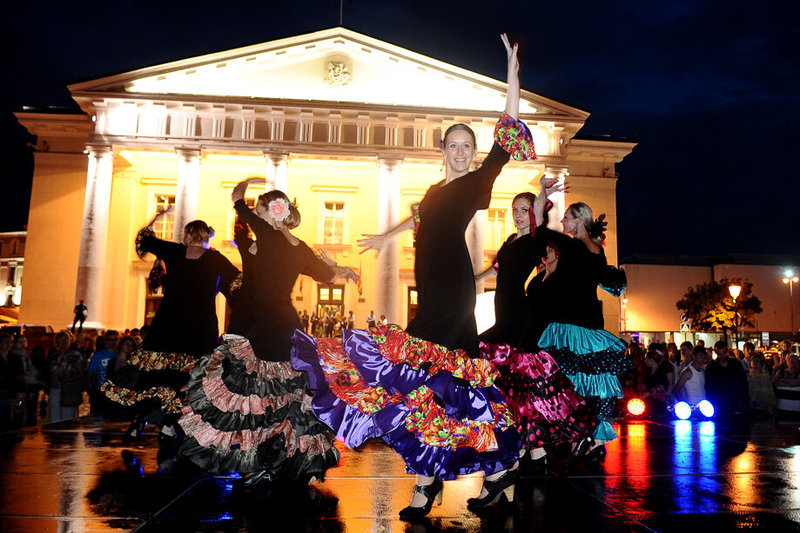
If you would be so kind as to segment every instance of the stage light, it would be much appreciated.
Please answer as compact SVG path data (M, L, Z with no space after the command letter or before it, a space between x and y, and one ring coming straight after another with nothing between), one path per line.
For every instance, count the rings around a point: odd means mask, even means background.
M642 415L645 411L646 407L644 401L638 398L633 398L627 403L627 407L628 411L631 415L636 416Z
M676 416L677 417L682 420L686 420L690 418L692 413L691 406L687 403L682 401L675 404L673 408Z
M700 411L706 418L710 418L714 416L715 410L714 406L707 400L703 400L696 406Z

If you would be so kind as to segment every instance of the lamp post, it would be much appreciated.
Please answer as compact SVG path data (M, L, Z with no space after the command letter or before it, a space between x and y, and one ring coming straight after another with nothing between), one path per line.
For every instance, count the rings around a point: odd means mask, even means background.
M792 270L785 270L785 277L782 279L783 283L789 285L790 307L790 311L791 329L790 333L793 337L795 330L794 326L793 309L793 284L798 282L800 279L796 276Z
M728 288L730 294L733 299L734 307L734 348L738 347L737 345L738 321L738 312L737 301L742 289L741 285L732 284Z

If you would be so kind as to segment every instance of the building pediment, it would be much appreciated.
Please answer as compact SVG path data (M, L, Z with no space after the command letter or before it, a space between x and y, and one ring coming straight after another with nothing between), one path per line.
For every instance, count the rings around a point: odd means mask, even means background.
M505 83L344 28L338 27L330 29L168 63L72 85L68 88L77 96L106 93L133 97L151 95L199 97L291 101L319 101L396 106L400 108L425 108L495 112L503 109L507 87ZM587 112L527 91L522 91L520 111L523 116L536 115L543 119L582 123L589 116Z

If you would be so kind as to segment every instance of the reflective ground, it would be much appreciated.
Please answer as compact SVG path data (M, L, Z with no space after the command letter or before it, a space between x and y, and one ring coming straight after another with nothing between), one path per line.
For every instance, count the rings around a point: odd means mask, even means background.
M359 452L343 451L341 462L315 490L283 485L262 484L253 489L242 488L236 480L205 477L184 465L176 464L171 472L159 471L157 463L157 435L149 433L132 446L121 441L126 423L84 419L0 434L0 529L3 533L52 531L69 532L127 531L148 532L339 532L368 531L377 533L442 531L565 532L603 532L656 531L685 533L729 531L800 532L800 423L692 421L672 422L627 421L616 425L621 438L609 444L606 460L600 467L561 466L548 477L527 477L517 487L517 501L510 507L476 515L466 510L465 499L478 493L481 478L472 476L445 483L444 500L422 523L410 524L397 520L398 511L407 504L414 483L394 453L379 442L370 443Z

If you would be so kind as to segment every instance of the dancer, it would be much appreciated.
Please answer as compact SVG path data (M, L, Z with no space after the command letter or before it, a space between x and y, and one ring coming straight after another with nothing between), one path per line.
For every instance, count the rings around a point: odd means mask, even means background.
M534 211L539 212L542 221L548 194L562 190L555 180L542 179L540 196L527 192L517 194L512 203L512 212L517 232L511 235L501 247L494 262L479 278L488 276L487 272L496 273L497 281L495 296L495 325L481 334L481 355L493 363L500 374L496 384L516 418L518 430L522 438L521 465L526 473L545 474L548 467L546 448L554 449L562 445L570 445L574 454L579 454L587 451L596 423L593 411L575 391L572 384L549 354L545 351L527 352L521 348L530 320L524 284L539 262L546 241L536 234L537 221Z
M180 422L188 438L181 446L180 453L206 471L221 474L232 472L247 474L245 485L253 485L262 480L295 480L305 484L323 478L326 470L338 463L339 453L333 445L335 435L310 412L311 394L306 373L293 370L289 362L292 333L302 325L291 303L291 292L297 278L302 273L319 281L333 282L336 278L358 280L353 269L328 264L321 259L302 241L288 231L300 224L300 214L283 192L275 190L260 195L253 213L245 204L243 197L249 183L266 183L261 178L248 178L234 188L232 199L239 219L254 231L255 241L237 236L244 267L244 302L236 302L231 318L231 325L223 343L203 358L192 373L187 399Z
M601 243L605 237L603 216L595 221L591 210L585 203L576 203L569 206L562 221L565 235L543 228L539 230L548 243L543 261L545 268L528 284L527 295L533 319L524 344L527 349L541 349L550 353L575 386L575 390L584 397L595 400L599 422L594 434L594 447L586 456L590 459L601 459L605 452L604 443L616 438L616 434L608 421L612 415L616 400L624 395L617 374L626 370L631 364L625 355L626 343L604 330L602 310L597 294L598 284L615 276L610 274ZM615 283L606 283L621 289L624 285L624 273L617 271Z
M481 507L505 497L512 500L517 472L506 471L516 466L519 444L513 419L498 390L491 385L498 374L487 361L478 358L477 330L473 313L476 298L474 276L464 233L476 210L488 208L494 181L510 155L496 142L479 169L470 171L476 151L475 135L467 125L456 124L447 129L441 146L446 178L430 187L419 205L412 206L412 216L382 235L368 235L358 242L365 250L378 250L403 230L416 229L415 273L419 300L418 314L405 331L394 325L378 326L369 331L347 330L342 339L313 339L297 331L294 338L293 366L308 370L316 392L313 407L318 416L335 429L348 447L355 448L371 437L381 437L405 460L407 471L418 476L411 504L400 512L400 519L414 519L428 514L434 501L440 501L444 480L481 470L487 475L481 497L470 500L471 506ZM527 127L517 121L519 98L517 45L511 46L503 34L508 60L508 86L506 108L496 129L496 137L519 159L536 157Z
M164 262L168 273L163 280L163 297L145 340L130 356L129 364L117 369L115 378L104 383L101 389L111 400L126 406L138 404L139 415L125 435L129 438L138 438L146 422L161 427L160 442L168 448L175 445L176 429L174 425L181 411L183 395L182 391L198 358L216 345L219 339L215 300L221 281L235 288L241 282L239 270L219 252L209 248L209 240L215 232L202 220L191 221L185 226L182 244L165 241L156 237L153 226L159 219L171 211L171 207L156 215L136 236L136 251L141 259L149 252Z

